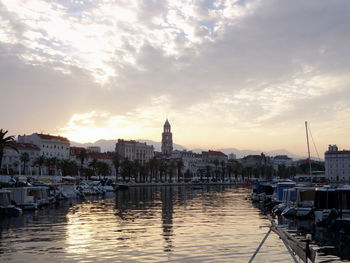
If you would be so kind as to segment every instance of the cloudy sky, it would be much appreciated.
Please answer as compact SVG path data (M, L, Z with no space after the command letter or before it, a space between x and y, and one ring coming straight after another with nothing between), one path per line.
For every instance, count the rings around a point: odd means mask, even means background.
M328 144L337 144L341 149L350 147L350 0L323 1L301 0L212 0L184 1L146 0L142 1L78 0L47 1L33 0L0 0L0 77L1 101L0 128L8 129L10 134L41 132L63 135L74 141L83 142L120 138L161 140L162 126L167 116L172 126L174 141L189 148L227 148L273 150L283 148L297 154L306 155L305 120L309 121L314 140L321 157Z

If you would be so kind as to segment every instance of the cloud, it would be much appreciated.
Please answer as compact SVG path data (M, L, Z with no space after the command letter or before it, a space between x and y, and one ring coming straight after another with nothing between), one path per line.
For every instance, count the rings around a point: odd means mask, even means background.
M316 124L322 145L328 145L327 138L338 138L342 142L347 141L343 129L349 129L350 125L347 121L349 102L349 62L348 1L326 2L301 0L285 2L275 0L161 1L73 1L5 0L0 3L0 44L1 58L0 75L5 88L1 89L3 96L10 99L0 106L5 115L0 117L3 122L17 130L23 129L18 123L24 123L27 130L39 126L52 131L72 131L78 127L105 127L107 132L98 129L94 133L109 137L129 134L139 137L143 132L151 138L158 136L158 126L168 113L177 124L182 135L177 137L187 143L205 145L213 133L220 134L213 141L221 146L236 146L237 139L242 146L255 144L267 148L290 141L304 143L302 130L303 122L307 119ZM120 133L113 131L113 125L131 127ZM17 104L15 109L10 109L14 100ZM331 131L329 125L337 128Z

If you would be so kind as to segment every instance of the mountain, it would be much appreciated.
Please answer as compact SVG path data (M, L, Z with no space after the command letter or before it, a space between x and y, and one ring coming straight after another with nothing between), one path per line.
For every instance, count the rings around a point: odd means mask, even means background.
M155 151L159 151L160 153L161 149L161 142L151 141L153 140L146 140L140 139L136 141L143 142L147 143L147 145L153 145L155 150ZM179 151L186 150L186 148L184 146L177 144L174 143L173 145L173 149L176 150L181 150Z
M90 143L80 143L71 141L71 146L80 147L98 146L101 147L101 151L103 152L110 151L114 151L115 149L115 145L117 141L118 140L106 140L102 139L93 143L89 142ZM139 140L136 141L148 143L146 144L150 145L153 145L156 152L157 151L161 151L161 142L155 142L157 141L139 139ZM175 150L185 150L186 148L181 145L177 144L173 144L174 151Z
M266 156L286 155L296 160L306 158L305 156L299 156L292 153L284 149L280 149L266 152L260 150L241 150L234 148L222 148L217 151L221 151L226 154L235 153L237 158L241 158L248 155L259 155L263 152ZM114 151L115 149L116 140L106 140L102 139L92 143L83 143L71 142L71 146L84 147L93 146L97 146L101 147L101 152L110 151ZM161 151L161 142L158 142L150 140L139 139L137 141L146 143L154 146L155 151ZM186 150L186 147L178 144L174 144L174 150ZM196 153L201 153L204 149L197 148L191 150ZM313 160L318 158L312 157Z
M71 146L80 147L98 146L101 147L101 151L103 152L110 151L114 151L115 149L116 140L106 140L102 139L93 143L89 142L90 143L80 143L71 141Z
M267 156L286 155L294 159L298 159L307 158L305 157L296 155L284 149L282 149L270 151L265 152L260 150L241 150L234 148L225 148L221 149L218 149L218 151L222 151L223 152L226 154L234 153L236 156L236 158L243 158L244 156L251 155L260 155L262 152Z

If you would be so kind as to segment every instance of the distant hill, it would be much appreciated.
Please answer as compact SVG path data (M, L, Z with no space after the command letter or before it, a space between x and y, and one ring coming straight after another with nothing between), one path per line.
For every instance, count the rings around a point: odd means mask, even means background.
M102 139L92 143L91 142L87 143L80 143L71 141L71 146L82 147L97 146L101 147L101 151L103 152L108 151L114 151L115 149L115 145L117 141L118 140L106 140ZM151 140L147 140L140 139L135 141L144 142L145 142L149 145L153 145L156 152L157 151L161 151L161 142L156 142ZM185 150L186 148L180 145L176 144L173 145L174 150Z
M108 151L114 151L115 149L116 140L106 140L102 139L92 143L83 143L71 142L72 146L82 147L95 146L99 146L103 152ZM258 150L241 150L234 148L224 148L216 150L221 151L226 154L235 153L237 158L242 158L248 155L259 155L264 151ZM306 158L305 156L299 156L292 153L284 149L275 150L264 152L265 155L270 156L282 155L286 155L296 160ZM161 142L158 142L150 140L138 139L140 140L136 140L140 142L145 142L149 145L153 145L155 150L156 151L161 151ZM174 144L174 150L186 150L186 147L178 144ZM203 151L207 151L207 149L196 148L191 150L196 153L200 153ZM318 159L313 157L312 157L312 159Z
M156 152L157 151L161 151L161 142L151 141L153 140L148 140L138 139L140 140L136 140L140 142L145 142L149 145L153 145ZM184 146L177 144L174 143L173 145L173 149L176 150L186 150L186 148Z
M237 158L243 158L244 156L251 155L260 155L262 152L267 156L286 155L294 159L298 159L307 158L305 157L296 155L284 149L282 149L270 151L265 152L260 150L241 150L234 148L225 148L221 149L218 149L218 150L223 152L226 154L235 153Z
M92 143L91 142L87 143L80 143L71 141L71 146L80 147L98 146L101 147L101 151L103 152L110 151L114 151L115 149L116 140L107 140L101 139L97 141Z

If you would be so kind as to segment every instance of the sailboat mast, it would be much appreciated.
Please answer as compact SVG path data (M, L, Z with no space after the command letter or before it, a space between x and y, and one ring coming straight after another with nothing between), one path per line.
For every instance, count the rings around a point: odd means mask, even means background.
M312 174L311 162L310 153L309 140L308 136L308 132L307 121L305 121L306 134L307 142L308 153L309 165L309 171L311 177Z

